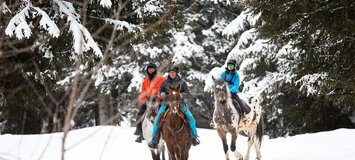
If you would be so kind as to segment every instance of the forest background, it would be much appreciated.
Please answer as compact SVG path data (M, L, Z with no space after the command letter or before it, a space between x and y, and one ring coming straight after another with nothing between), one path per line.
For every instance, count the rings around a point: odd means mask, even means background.
M145 65L149 62L157 63L161 72L165 73L168 65L174 63L180 67L180 74L188 83L192 95L189 101L190 109L195 117L199 128L210 128L209 123L212 117L213 99L210 84L210 78L214 70L221 70L228 58L236 58L242 81L239 92L259 98L266 126L266 134L272 137L276 137L331 130L339 128L355 128L355 2L350 0L305 1L299 0L286 1L252 0L231 1L227 0L169 0L165 1L153 0L64 0L0 0L0 133L25 134L49 133L100 125L117 125L134 124L139 105L137 99L140 88L145 72Z

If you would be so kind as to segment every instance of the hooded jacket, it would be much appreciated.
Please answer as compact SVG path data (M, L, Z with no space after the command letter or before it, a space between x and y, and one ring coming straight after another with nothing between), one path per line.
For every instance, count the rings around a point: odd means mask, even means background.
M173 79L168 76L168 77L163 83L160 88L160 89L159 93L163 92L167 94L168 96L169 92L169 88L168 90L169 85L172 85L174 87L178 85L179 83L181 87L180 93L181 91L182 97L183 95L182 99L186 99L185 100L189 98L190 96L189 90L187 85L186 83L180 76L176 75L177 76ZM164 99L165 102L168 99Z
M237 93L238 90L240 85L240 78L238 72L237 74L237 70L231 71L230 71L226 69L226 71L225 71L220 74L220 78L224 79L228 84L228 87L231 93Z
M161 85L165 79L159 72L157 72L155 77L152 79L151 80L147 74L146 76L142 83L139 99L140 100L140 104L144 104L146 101L146 97L149 96L157 96L158 93L161 86Z

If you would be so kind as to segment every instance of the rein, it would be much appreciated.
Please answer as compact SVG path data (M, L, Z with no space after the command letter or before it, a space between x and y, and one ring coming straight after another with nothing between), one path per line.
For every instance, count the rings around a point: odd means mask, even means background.
M181 127L177 130L176 131L174 130L169 126L168 127L169 131L171 132L174 137L176 137L176 135L182 131L185 125L183 124L186 123L186 121L182 116L180 111L178 115L180 119L181 117L182 119L184 122L184 123L182 123ZM164 120L166 116L167 116L171 109L169 107L164 115Z

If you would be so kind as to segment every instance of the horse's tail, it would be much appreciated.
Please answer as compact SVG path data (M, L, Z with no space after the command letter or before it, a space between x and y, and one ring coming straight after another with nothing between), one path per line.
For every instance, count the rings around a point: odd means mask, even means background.
M259 147L261 147L261 145L264 133L264 127L265 129L263 117L261 114L260 120L257 126L256 132L256 136L258 140Z

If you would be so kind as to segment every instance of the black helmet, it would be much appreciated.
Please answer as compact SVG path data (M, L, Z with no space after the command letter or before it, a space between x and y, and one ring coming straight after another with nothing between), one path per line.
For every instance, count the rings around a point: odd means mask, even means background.
M170 65L168 72L173 71L177 73L179 72L179 68L176 66L172 65L171 67Z
M227 61L227 65L230 64L234 64L232 65L236 66L236 60L234 59L230 59Z

